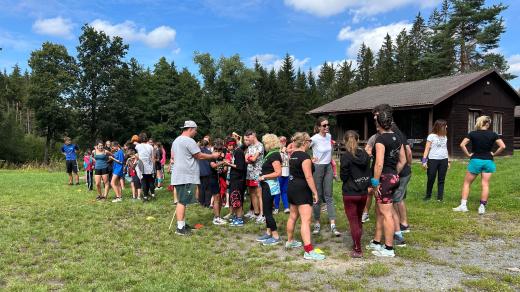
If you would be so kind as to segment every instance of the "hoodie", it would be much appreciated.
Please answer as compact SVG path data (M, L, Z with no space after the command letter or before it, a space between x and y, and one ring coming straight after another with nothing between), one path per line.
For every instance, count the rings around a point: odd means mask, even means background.
M349 151L342 154L340 161L340 176L343 183L342 190L344 196L349 196L347 195L356 196L367 194L370 183L370 177L371 173L370 168L370 159L367 153L361 149L357 149L356 156L353 156Z

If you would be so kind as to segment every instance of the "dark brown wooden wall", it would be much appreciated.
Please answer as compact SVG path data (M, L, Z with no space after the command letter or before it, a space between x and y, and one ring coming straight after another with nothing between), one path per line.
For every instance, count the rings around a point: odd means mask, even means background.
M509 92L500 81L496 75L493 74L476 82L452 97L452 106L449 121L450 140L451 154L455 157L462 157L463 153L459 146L460 142L467 136L468 113L470 109L478 109L482 111L482 114L492 117L494 112L499 112L503 113L503 134L501 137L504 141L507 148L504 155L513 155L514 129L514 108L517 103L516 97Z

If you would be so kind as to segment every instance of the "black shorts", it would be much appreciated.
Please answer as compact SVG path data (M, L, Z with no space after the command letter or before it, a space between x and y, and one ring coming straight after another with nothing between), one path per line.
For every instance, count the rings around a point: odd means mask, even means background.
M95 169L95 175L108 175L109 173L109 172L108 168L103 168L101 169Z
M230 192L230 199L229 197L230 205L234 208L239 208L243 205L244 201L244 194L246 187L245 180L237 180L231 179L229 184L231 185L229 186Z
M75 160L66 160L66 172L70 174L74 172L75 173L77 174L78 172L78 168L77 161Z
M155 170L158 171L162 171L163 169L163 167L161 163L160 162L156 162L155 165Z
M137 188L141 188L141 181L137 175L131 177L131 181L134 183L134 187Z
M303 205L307 204L311 206L313 205L313 201L312 192L309 187L305 179L291 177L288 184L288 190L287 192L288 196L288 200L291 205L297 205L295 206Z

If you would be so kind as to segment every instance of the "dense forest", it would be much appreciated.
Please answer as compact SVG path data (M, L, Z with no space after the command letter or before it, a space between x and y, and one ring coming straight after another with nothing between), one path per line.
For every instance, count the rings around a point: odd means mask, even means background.
M129 46L119 37L111 37L87 25L83 26L76 50L78 55L72 57L63 45L47 42L31 53L28 62L30 71L23 72L18 65L8 73L5 69L0 74L0 160L19 162L37 160L47 162L65 134L82 146L91 145L95 139L109 139L124 142L133 134L145 131L158 140L168 144L179 132L178 127L187 119L195 120L199 125L199 133L221 138L232 131L242 132L251 127L260 133L271 132L287 136L298 130L311 131L314 119L306 115L307 111L325 103L369 86L424 79L491 68L496 68L507 80L516 77L507 73L508 64L497 49L505 28L500 13L508 7L501 4L486 6L483 0L446 0L428 17L416 16L411 29L401 31L394 40L387 34L380 49L376 52L364 44L360 47L355 64L345 61L338 65L325 61L318 72L295 67L291 56L287 53L280 68L265 69L258 61L249 68L239 55L215 57L207 53L195 52L193 59L199 72L191 72L186 68L180 68L163 57L151 68L145 68L134 58L127 59Z

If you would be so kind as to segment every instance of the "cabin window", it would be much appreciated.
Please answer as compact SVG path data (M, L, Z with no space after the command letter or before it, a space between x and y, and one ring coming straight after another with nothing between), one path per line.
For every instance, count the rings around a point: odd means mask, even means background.
M481 114L481 111L477 110L470 110L468 116L468 133L474 130L475 130L475 126L477 119Z
M500 135L502 135L502 128L503 114L498 112L495 112L493 115L492 125L493 127L493 131Z

